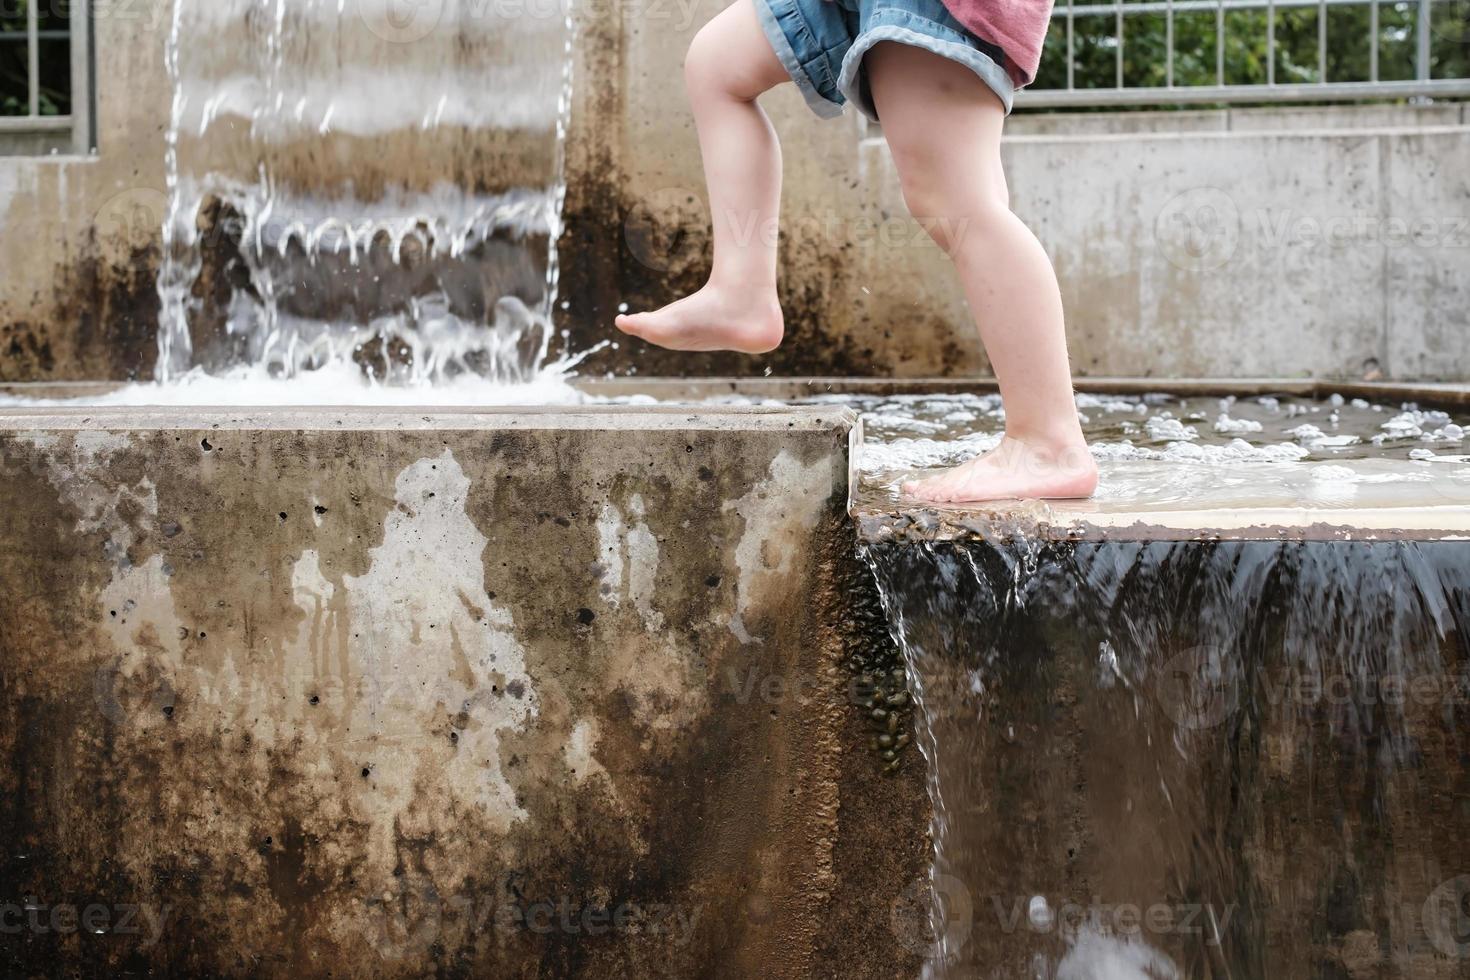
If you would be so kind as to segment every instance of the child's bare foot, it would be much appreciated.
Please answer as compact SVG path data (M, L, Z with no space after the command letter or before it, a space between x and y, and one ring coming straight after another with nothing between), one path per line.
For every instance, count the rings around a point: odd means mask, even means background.
M904 493L918 500L929 502L976 502L1005 499L1084 498L1093 495L1099 480L1095 462L1080 435L1052 444L1026 442L1007 435L993 451L925 480L905 483L902 487Z
M784 320L775 291L772 287L752 289L726 287L708 284L698 292L655 311L616 317L616 325L621 331L661 347L684 351L734 351L749 354L767 353L780 345L784 332Z

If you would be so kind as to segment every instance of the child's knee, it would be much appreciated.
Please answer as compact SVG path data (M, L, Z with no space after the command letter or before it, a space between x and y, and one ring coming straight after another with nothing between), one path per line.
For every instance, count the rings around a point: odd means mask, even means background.
M956 178L950 161L920 153L904 155L898 162L901 187L905 203L910 213L942 249L950 252L957 244L961 229L982 229L999 221L1009 213L1009 198L1004 179L991 179L985 174L969 174L962 180Z
M765 47L764 37L758 34L753 38L740 36L739 23L732 23L728 7L726 12L708 23L697 32L687 51L684 64L685 84L693 100L708 97L752 101L785 78L784 71ZM774 70L762 63L762 53Z
M686 53L684 71L686 88L693 97L728 94L731 87L730 71L721 56L718 25L712 22L707 24L696 33Z

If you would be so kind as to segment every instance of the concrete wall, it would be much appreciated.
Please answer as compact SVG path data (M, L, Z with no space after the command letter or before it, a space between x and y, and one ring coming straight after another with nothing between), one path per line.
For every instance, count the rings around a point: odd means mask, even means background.
M913 975L918 959L889 930L889 903L924 870L925 793L917 757L895 778L867 745L868 711L848 702L845 661L862 648L851 609L852 537L844 522L850 414L827 411L680 414L653 410L591 414L235 413L96 412L0 418L0 827L0 964L7 974L409 976L814 975L840 948L880 975ZM76 918L95 906L99 930L77 932Z
M1388 377L1431 380L1469 378L1470 189L1465 182L1470 136L1463 105L1017 117L1006 152L1015 209L1031 222L1054 256L1067 298L1077 370L1095 375ZM157 301L151 290L163 211L162 138L169 103L162 59L166 3L146 0L97 20L99 157L95 160L0 158L0 380L148 376ZM947 260L906 216L882 135L852 114L821 124L788 85L765 100L786 142L787 182L783 275L791 338L768 358L673 355L626 343L591 360L588 370L661 374L976 375L987 368ZM700 165L679 77L686 41L721 4L701 2L583 6L576 63L577 91L569 152L568 228L562 245L564 325L579 347L611 336L610 320L621 302L638 307L665 301L703 281L708 245ZM383 180L389 159L409 183L433 171L468 180L518 155L489 132L466 131L428 141L387 137L366 148L350 141L326 150L335 187L343 160L359 159L367 183ZM320 155L291 151L294 179L313 172Z

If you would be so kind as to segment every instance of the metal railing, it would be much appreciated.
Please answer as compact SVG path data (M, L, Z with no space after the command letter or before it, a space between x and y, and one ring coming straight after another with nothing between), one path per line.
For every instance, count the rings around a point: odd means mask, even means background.
M1462 98L1470 95L1470 71L1460 69L1454 77L1431 77L1431 46L1435 7L1456 18L1446 25L1441 36L1452 43L1470 46L1470 20L1466 20L1467 0L1152 0L1085 3L1070 0L1054 9L1052 26L1064 29L1066 84L1024 89L1017 98L1018 107L1093 107L1376 100L1418 97ZM1365 79L1329 80L1328 9L1368 8L1368 63ZM1315 80L1278 82L1278 18L1282 12L1315 8L1317 26ZM1265 12L1265 80L1232 83L1227 81L1227 17L1234 12ZM1128 18L1160 15L1164 18L1164 85L1126 85L1125 74ZM1212 83L1176 83L1176 26L1180 15L1212 15L1214 19L1214 69ZM1381 7L1400 12L1413 10L1413 78L1381 79L1380 50L1384 42ZM1078 84L1078 26L1097 18L1110 18L1112 32L1091 38L1100 47L1112 47L1114 59L1112 85ZM1061 56L1049 49L1046 57ZM1193 51L1200 58L1209 52Z
M26 22L24 31L0 33L0 43L26 45L26 113L0 116L0 152L9 144L28 145L19 141L31 136L30 146L80 153L89 152L92 147L91 74L92 61L90 0L20 0L24 3ZM41 106L43 41L64 41L69 43L69 112L62 114L43 114ZM67 28L41 29L39 4L51 2L54 10L67 11ZM0 0L14 4L17 0Z

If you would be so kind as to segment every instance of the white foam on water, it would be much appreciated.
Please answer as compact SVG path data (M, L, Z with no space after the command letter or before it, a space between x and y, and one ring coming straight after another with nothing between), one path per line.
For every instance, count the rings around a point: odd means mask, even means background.
M1213 427L1215 432L1224 434L1255 433L1263 431L1263 424L1257 421L1248 419L1233 419L1228 413L1222 412L1218 417Z
M1178 980L1182 976L1176 964L1166 954L1137 938L1120 939L1084 925L1078 932L1075 943L1058 965L1055 975L1056 980Z
M213 376L197 368L168 383L134 383L104 393L72 399L43 399L0 394L0 408L63 406L67 405L153 407L163 406L216 407L358 406L363 407L484 407L560 405L599 401L571 386L572 375L551 368L524 383L506 383L466 373L452 379L414 384L377 384L351 362L335 361L315 370L290 378L272 377L260 366L241 366Z

